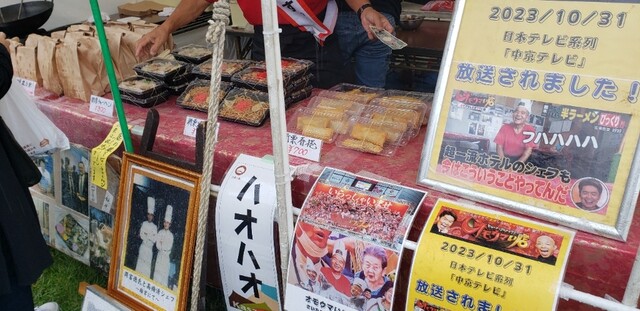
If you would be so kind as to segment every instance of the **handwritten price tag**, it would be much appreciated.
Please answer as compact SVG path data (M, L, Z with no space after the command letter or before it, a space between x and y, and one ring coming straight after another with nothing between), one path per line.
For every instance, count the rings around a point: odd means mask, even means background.
M113 117L114 105L113 100L104 98L98 96L92 95L90 99L90 112L109 117Z
M293 133L287 133L288 154L292 156L298 157L306 159L317 162L319 162L320 158L321 151L322 145L322 140L314 138L308 137Z
M103 203L101 209L103 211L107 213L110 213L114 200L114 196L108 191L106 191Z
M16 80L24 89L30 96L34 96L35 95L35 91L37 84L36 82L31 80L20 78L16 78Z
M198 127L200 123L205 121L207 120L195 118L190 116L187 116L184 129L183 134L187 136L194 137L196 136L196 132Z

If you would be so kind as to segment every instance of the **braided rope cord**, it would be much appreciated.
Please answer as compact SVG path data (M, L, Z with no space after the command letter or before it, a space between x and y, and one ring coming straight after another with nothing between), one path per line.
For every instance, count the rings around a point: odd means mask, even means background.
M209 93L208 114L206 129L206 135L203 160L203 173L200 183L199 204L197 226L197 232L195 254L193 265L192 293L191 298L191 310L194 311L198 310L200 297L199 298L202 273L203 257L209 206L211 177L213 165L213 150L217 142L218 126L217 120L219 107L218 108L217 96L220 89L221 75L221 71L219 70L222 66L226 28L230 21L230 8L228 0L219 0L214 3L212 17L209 21L209 27L206 36L207 41L212 45L212 62L211 81Z

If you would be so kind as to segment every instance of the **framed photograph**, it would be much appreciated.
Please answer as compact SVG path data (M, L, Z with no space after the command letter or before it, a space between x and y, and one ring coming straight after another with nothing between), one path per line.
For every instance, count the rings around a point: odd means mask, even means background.
M111 297L107 294L103 288L100 288L95 285L87 286L86 291L83 302L81 311L130 311L132 310Z
M589 55L578 53L575 65L558 65L550 60L528 63L514 53L528 46L517 39L519 33L529 33L528 23L542 22L550 33L562 33L567 25L534 19L521 24L512 13L515 8L527 7L537 12L557 13L569 10L578 13L608 11L612 1L585 2L567 1L531 1L515 0L501 7L490 2L459 0L452 18L451 29L434 98L417 181L421 184L443 190L461 197L617 240L626 240L640 191L640 104L640 81L627 78L636 75L640 59L628 50L627 42L640 43L640 35L629 23L640 23L640 12L633 11L633 3L617 3L614 10L626 21L617 27L599 27L596 23L585 25L584 31L600 41ZM474 133L480 135L484 133L494 147L480 153L467 153L450 138ZM483 130L473 126L478 112L487 109L486 98L496 98L492 104L496 111L502 111L502 123ZM467 125L449 115L452 106L462 109L470 121ZM537 41L532 49L539 55L552 55L556 50ZM570 81L561 86L544 88L549 79L556 81ZM479 52L475 47L480 41L493 47ZM602 94L599 88L602 80L612 87ZM621 61L609 67L611 56Z
M108 289L109 294L136 310L182 310L186 308L196 231L197 205L199 201L198 187L201 176L200 174L157 161L132 154L124 153L113 244Z

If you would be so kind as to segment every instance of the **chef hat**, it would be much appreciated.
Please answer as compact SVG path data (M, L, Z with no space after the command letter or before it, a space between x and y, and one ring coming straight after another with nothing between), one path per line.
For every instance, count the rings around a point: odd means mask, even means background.
M147 200L147 213L150 214L154 214L155 212L155 199L152 197L148 197Z
M518 104L518 107L522 106L523 107L530 113L531 113L532 104L532 100L528 99L521 99Z
M164 221L167 222L171 223L172 217L172 211L173 209L171 205L167 205L165 213Z
M342 240L338 240L334 245L333 252L333 256L340 254L344 260L345 258L346 260L346 250L344 242Z
M315 270L315 266L313 262L312 262L310 258L307 258L306 260L306 264L305 268L308 270Z

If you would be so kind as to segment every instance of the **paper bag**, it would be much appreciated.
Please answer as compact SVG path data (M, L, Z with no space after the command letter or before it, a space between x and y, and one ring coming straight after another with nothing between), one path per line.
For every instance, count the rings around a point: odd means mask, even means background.
M75 32L94 33L94 29L91 24L75 24L77 25L72 25L68 27L67 27L66 31L67 33L71 32Z
M86 102L90 101L91 90L87 83L84 83L80 68L80 63L78 57L78 47L79 43L69 40L64 40L56 46L55 54L56 66L65 96L82 100Z
M132 36L136 34L122 28L114 27L106 27L105 32L116 75L118 81L121 81L126 78L137 75L136 74L133 68L138 62L135 56L135 45L133 49L124 41L124 36Z
M8 40L9 44L9 50L13 68L14 72L14 74L17 74L17 68L18 66L17 61L17 57L16 53L18 47L23 46L21 42L16 38L13 38Z
M19 47L17 53L18 61L18 65L21 67L17 71L21 73L22 77L36 82L38 86L42 86L42 79L37 60L37 51L38 39L43 36L36 34L30 34L25 41L24 47L28 49L24 49L21 47ZM33 57L35 52L35 58Z
M4 32L0 32L0 44L4 45L7 50L11 49L10 48L10 46L9 41Z
M109 90L109 82L100 44L98 38L92 37L83 37L78 40L78 58L83 79L88 84L93 95L102 96Z
M66 30L59 30L61 31L56 31L51 33L51 38L54 39L63 40L66 34Z
M159 26L155 24L145 23L139 23L133 22L135 23L130 23L131 26L133 31L138 34L143 35L151 31L157 27ZM163 46L162 46L161 50L167 49L172 51L174 47L174 43L172 35L170 34L167 39L167 40Z
M58 74L57 63L55 55L56 51L56 45L61 41L44 36L41 36L38 40L37 58L39 71L42 77L42 86L46 89L58 95L63 95L63 88Z
M15 76L34 81L39 85L42 85L42 80L38 66L37 59L37 47L29 46L18 46L16 49L16 60L17 68L14 68Z

